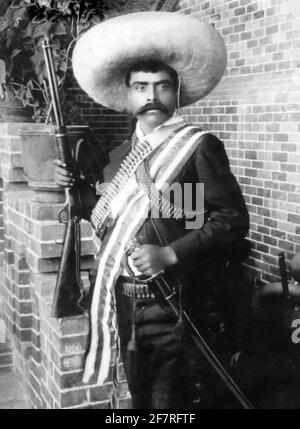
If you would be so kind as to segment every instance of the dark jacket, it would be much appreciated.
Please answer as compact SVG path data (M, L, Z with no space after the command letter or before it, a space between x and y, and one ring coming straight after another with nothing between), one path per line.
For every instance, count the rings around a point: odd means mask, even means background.
M176 267L167 271L167 275L171 281L178 281L179 277L185 291L190 291L184 294L189 307L199 308L199 303L208 300L213 288L218 286L229 263L237 268L247 252L247 246L244 246L244 238L248 232L249 224L248 212L239 186L230 169L229 162L222 142L212 134L203 135L194 153L175 177L174 181L181 184L188 183L204 183L204 196L205 218L201 229L185 229L185 219L175 219L157 218L155 223L164 244L172 247L177 255L179 262ZM131 141L127 141L110 153L110 162L104 169L104 181L111 181L125 155L130 151ZM153 221L149 217L144 223L137 235L140 244L161 244L153 225Z

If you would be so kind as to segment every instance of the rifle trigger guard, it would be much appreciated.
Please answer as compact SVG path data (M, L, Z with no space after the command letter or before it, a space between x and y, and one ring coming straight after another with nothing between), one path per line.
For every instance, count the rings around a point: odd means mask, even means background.
M58 215L58 219L60 223L64 223L64 224L68 222L69 218L69 212L68 207L67 205L63 205L65 206L59 211Z

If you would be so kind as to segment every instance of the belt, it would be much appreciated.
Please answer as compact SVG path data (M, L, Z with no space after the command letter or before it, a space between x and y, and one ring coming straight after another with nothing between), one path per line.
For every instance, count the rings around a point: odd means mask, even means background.
M127 280L127 277L126 280L121 277L119 280L122 291L123 294L131 298L142 299L153 299L156 297L155 296L148 285L149 284L142 283L138 283L138 279L134 284L132 279Z

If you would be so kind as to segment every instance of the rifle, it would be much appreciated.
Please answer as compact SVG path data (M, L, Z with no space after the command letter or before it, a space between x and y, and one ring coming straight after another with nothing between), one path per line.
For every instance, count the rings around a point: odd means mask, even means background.
M59 221L66 224L63 242L62 254L57 277L52 307L51 316L57 318L68 317L83 314L85 311L84 303L85 299L85 291L80 276L80 245L81 241L80 236L80 194L78 189L75 184L72 188L65 188L65 196L66 200L63 208L59 213ZM71 153L67 131L64 121L60 101L56 72L54 63L52 47L46 35L42 44L48 77L49 86L55 122L55 132L58 156L60 160L66 164L67 168L71 171L76 171L76 163Z

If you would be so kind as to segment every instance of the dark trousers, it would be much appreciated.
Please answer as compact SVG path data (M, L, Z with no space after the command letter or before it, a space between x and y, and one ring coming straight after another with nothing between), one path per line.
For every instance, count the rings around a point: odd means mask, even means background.
M177 318L166 305L151 299L137 300L135 313L137 348L136 352L127 350L127 346L131 336L132 309L133 303L132 299L123 295L117 285L116 292L119 332L121 344L121 351L130 392L132 397L132 407L139 409L165 409L194 408L197 397L197 388L199 359L190 343L189 337L177 323Z

